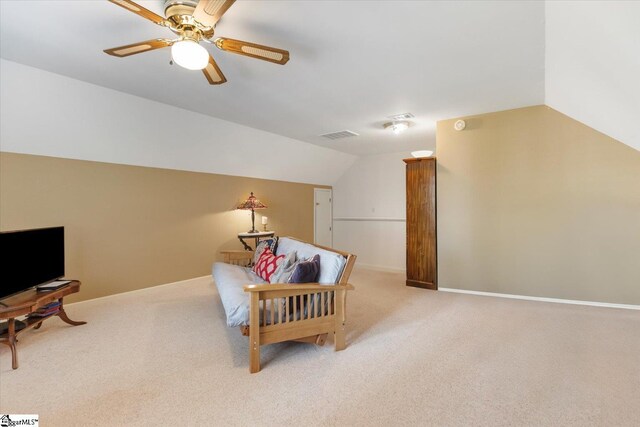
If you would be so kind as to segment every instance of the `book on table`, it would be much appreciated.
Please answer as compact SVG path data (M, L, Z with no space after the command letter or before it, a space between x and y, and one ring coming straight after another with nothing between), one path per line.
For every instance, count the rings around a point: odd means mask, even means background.
M39 308L33 312L30 313L26 316L30 318L46 317L54 314L59 312L61 304L58 300L53 302Z
M38 292L42 292L51 291L59 289L64 286L65 286L71 282L71 280L58 280L40 285L37 286L36 289Z

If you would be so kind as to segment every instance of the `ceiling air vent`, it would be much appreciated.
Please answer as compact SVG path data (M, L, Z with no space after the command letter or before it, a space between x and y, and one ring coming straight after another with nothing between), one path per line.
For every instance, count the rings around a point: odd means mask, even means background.
M321 135L319 136L329 139L334 140L346 138L351 137L359 136L359 134L349 130L343 130L337 132L329 133Z
M387 116L387 118L392 120L395 121L399 121L406 120L416 117L411 113L401 113L403 114L398 114L390 116Z

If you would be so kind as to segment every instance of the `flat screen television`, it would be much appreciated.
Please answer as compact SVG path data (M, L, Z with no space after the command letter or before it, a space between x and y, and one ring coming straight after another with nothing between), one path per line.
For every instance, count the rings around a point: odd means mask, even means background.
M0 268L0 299L25 290L35 286L55 280L64 276L65 265L64 252L64 227L46 228L15 231L0 232L0 246L2 253Z

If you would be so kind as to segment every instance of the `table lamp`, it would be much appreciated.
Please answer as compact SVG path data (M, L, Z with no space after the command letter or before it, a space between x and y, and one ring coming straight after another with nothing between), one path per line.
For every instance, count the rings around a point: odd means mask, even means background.
M237 210L251 210L251 214L252 228L248 233L258 233L259 231L255 229L255 215L254 211L257 209L264 209L268 207L261 202L255 197L253 192L251 192L249 198L237 206Z

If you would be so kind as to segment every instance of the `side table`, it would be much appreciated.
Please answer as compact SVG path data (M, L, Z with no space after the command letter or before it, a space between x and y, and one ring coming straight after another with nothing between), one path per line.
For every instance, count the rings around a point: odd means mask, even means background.
M252 233L246 232L238 233L238 238L243 245L245 250L250 251L254 250L257 246L260 240L266 238L275 236L275 231L263 231L261 232ZM246 238L251 238L255 239L255 247L251 248L244 240Z
M56 316L68 324L75 326L84 324L87 322L72 321L67 315L64 308L63 298L68 295L79 292L81 282L75 280L62 287L53 291L45 292L39 292L33 288L3 299L0 308L0 319L7 319L6 326L7 330L0 333L0 343L10 346L12 357L12 368L17 370L18 366L17 351L16 347L17 337L20 333L32 328L39 329L43 321ZM28 318L22 322L15 319L20 316L34 312L39 308L56 300L60 302L59 310L55 313L39 318L34 317ZM22 326L21 330L18 326Z

